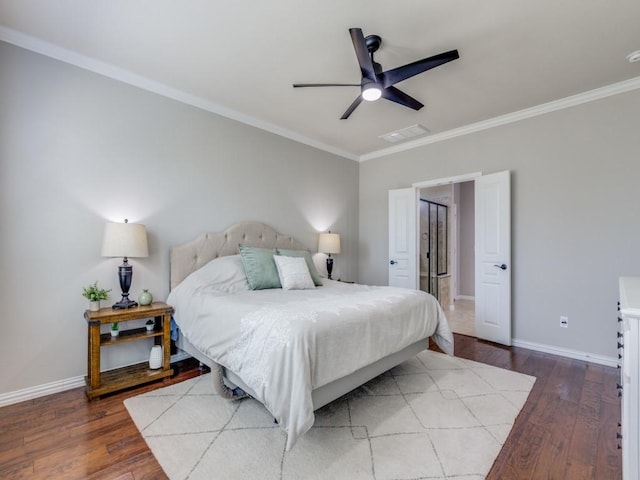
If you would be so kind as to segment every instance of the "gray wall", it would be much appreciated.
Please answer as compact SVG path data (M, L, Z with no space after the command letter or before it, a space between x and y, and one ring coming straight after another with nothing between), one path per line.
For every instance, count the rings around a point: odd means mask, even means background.
M0 364L5 366L0 377L0 394L86 374L86 323L82 315L88 303L81 296L82 287L97 280L101 286L113 289L112 301L118 299L117 266L122 259L101 258L100 253L104 222L127 219L147 225L150 257L130 260L134 268L132 298L147 287L157 299L165 299L169 288L169 248L206 231L219 231L238 221L261 220L283 233L294 235L315 252L318 231L329 229L342 234L342 252L336 259L334 276L354 279L357 273L358 197L358 164L227 119L0 42L0 298L3 332L0 338ZM148 346L134 344L110 348L103 356L106 368L148 358Z
M640 215L637 187L640 176L640 134L640 91L636 90L579 106L362 163L360 169L360 282L386 285L388 249L387 190L408 187L415 182L481 171L489 173L510 169L512 182L512 302L513 336L519 340L615 358L617 283L618 275L640 275ZM559 315L569 316L569 329L559 328Z
M0 300L3 306L0 361L7 366L0 375L0 394L85 375L86 371L86 324L82 316L86 303L80 294L82 286L96 281L118 294L116 271L119 260L99 257L104 222L126 219L147 224L151 257L130 260L134 266L133 297L146 287L160 300L169 293L168 249L206 230L220 230L240 220L260 220L297 237L315 250L318 231L329 229L342 234L342 253L336 258L335 275L371 284L387 284L387 191L421 181L479 171L489 173L507 169L512 171L513 322L516 339L615 357L617 276L640 274L640 217L635 191L640 172L638 124L640 120L640 95L637 91L359 164L0 42ZM111 349L104 359L107 367L139 361L149 353L146 345ZM569 315L569 329L559 329L559 315Z

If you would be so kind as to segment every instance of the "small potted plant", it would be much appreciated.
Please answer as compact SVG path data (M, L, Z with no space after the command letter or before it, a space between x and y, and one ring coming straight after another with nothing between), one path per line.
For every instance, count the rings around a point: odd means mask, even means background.
M111 336L113 337L117 337L119 334L119 325L117 322L113 322L111 326Z
M155 322L151 319L149 319L145 324L147 332L151 332L154 330L155 326Z
M100 301L108 299L110 290L98 288L97 281L92 284L83 288L83 292L82 295L89 300L89 311L98 311L100 308Z

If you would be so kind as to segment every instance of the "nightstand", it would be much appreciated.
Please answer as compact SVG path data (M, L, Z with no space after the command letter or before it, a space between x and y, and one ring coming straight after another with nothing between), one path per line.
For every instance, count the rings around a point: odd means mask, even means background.
M155 302L148 306L139 306L131 309L115 310L110 307L101 309L97 311L85 311L84 316L88 325L88 365L86 381L86 394L91 399L109 393L171 376L174 372L170 367L170 324L173 307L161 302ZM148 338L153 338L156 345L163 345L163 363L161 369L153 370L148 368L148 362L141 363L103 372L100 371L100 353L101 347L112 347L119 344ZM110 333L100 334L100 325L127 322L146 318L155 318L155 329L149 333L144 326L126 330L120 329L120 334L116 337L112 337Z

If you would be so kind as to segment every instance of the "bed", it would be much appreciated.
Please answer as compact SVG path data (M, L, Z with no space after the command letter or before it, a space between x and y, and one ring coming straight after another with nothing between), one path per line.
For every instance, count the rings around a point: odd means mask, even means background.
M211 368L220 386L220 393L230 399L247 394L262 402L287 434L287 450L314 424L314 411L427 348L431 336L445 353L453 354L453 338L441 308L435 298L425 292L387 287L373 287L318 278L309 253L305 246L291 236L280 234L267 225L257 222L245 222L233 226L221 233L206 233L188 243L171 249L171 291L167 301L175 310L174 320L178 330L176 346ZM262 268L268 260L275 261L282 287L251 289L256 286L255 268ZM304 288L288 289L303 277L286 276L288 266L304 269L308 269L303 282ZM263 255L262 263L255 267L252 255Z

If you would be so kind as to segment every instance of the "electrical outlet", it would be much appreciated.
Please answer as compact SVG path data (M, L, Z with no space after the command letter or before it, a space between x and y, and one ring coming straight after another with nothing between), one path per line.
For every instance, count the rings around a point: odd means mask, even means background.
M560 316L560 327L567 328L568 328L568 317L566 316Z

